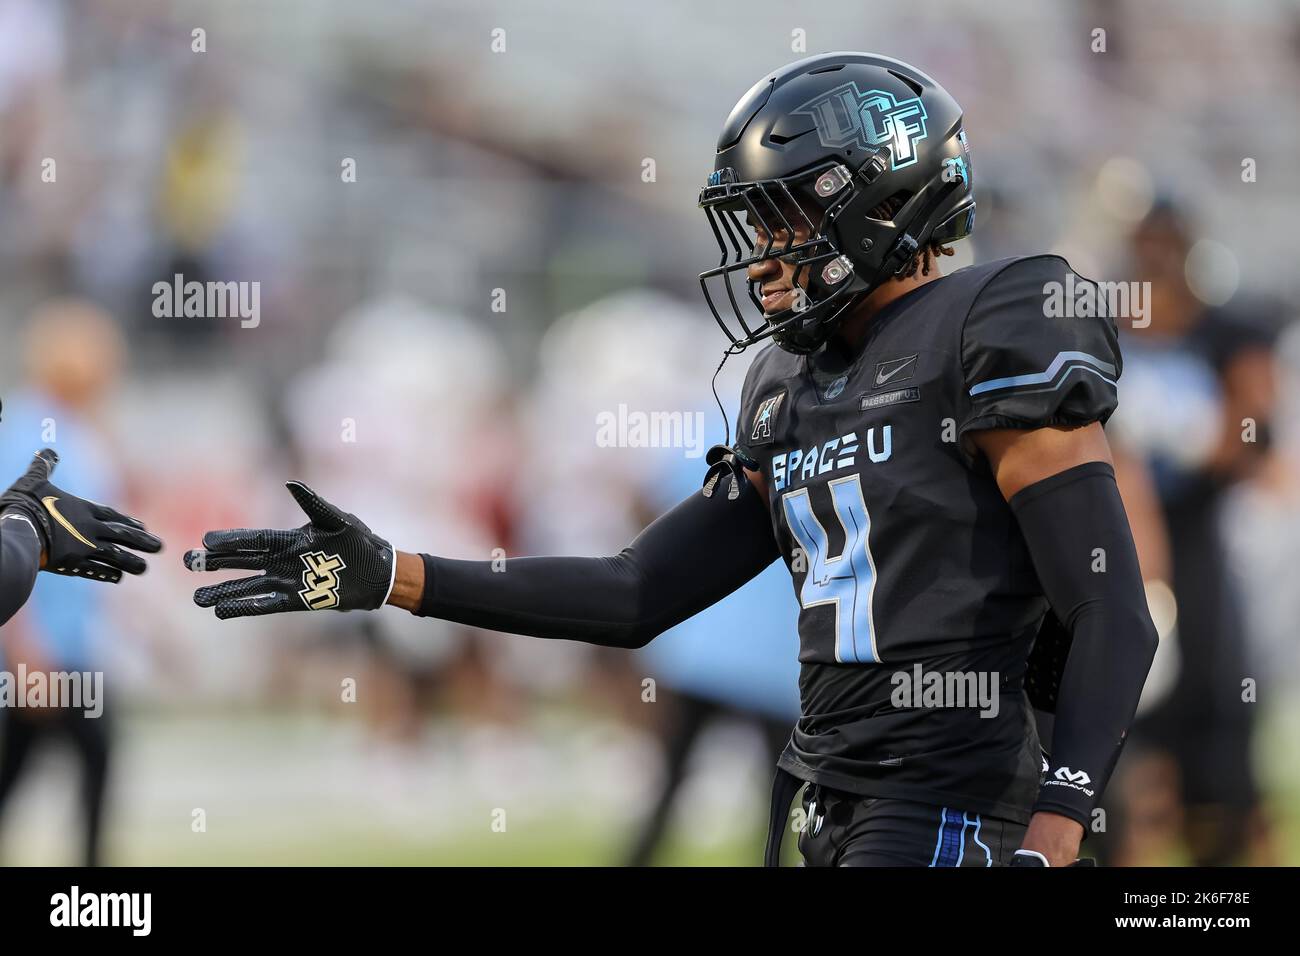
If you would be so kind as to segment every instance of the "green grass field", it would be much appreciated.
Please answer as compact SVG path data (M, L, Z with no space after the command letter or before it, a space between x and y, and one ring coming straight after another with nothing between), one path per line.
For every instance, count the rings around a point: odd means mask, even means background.
M274 715L167 718L156 714L135 716L119 724L105 861L120 865L611 865L619 863L654 785L659 761L651 741L616 724L593 724L573 714L553 714L526 728L463 727L447 721L432 722L415 746L396 747L371 741L356 723L319 717ZM706 736L656 863L668 865L757 865L761 854L769 774L758 748L738 725ZM68 757L53 751L38 761L17 795L0 833L4 863L35 865L75 863L74 796ZM1273 711L1261 731L1259 745L1283 863L1300 864L1300 745L1289 729L1300 725L1300 708L1295 712ZM790 836L784 844L788 861L798 859ZM204 827L195 830L195 810L202 810Z

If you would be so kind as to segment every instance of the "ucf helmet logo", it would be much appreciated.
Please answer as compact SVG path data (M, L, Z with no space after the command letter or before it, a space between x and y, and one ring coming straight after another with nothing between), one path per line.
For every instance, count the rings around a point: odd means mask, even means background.
M829 149L839 150L851 145L866 149L883 146L889 146L893 170L908 166L917 161L916 144L927 136L926 123L927 113L919 96L899 101L890 92L874 89L862 94L855 82L848 82L822 94L793 111L797 115L808 115L813 119L822 145Z
M322 551L305 553L300 556L305 566L302 577L304 588L298 592L307 607L312 610L330 609L338 606L339 602L338 590L339 584L338 571L345 569L346 565L338 555L327 555Z

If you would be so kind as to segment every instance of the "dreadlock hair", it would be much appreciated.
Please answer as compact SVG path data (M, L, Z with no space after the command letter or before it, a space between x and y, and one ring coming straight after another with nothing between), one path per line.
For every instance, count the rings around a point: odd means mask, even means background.
M922 275L929 276L933 265L940 256L952 256L955 250L937 241L930 241L919 247L897 273L895 277L906 278L915 277L919 270ZM906 198L900 194L895 194L870 211L868 215L872 218L886 220L891 219L905 205Z
M938 256L951 256L955 253L951 247L932 241L917 249L896 276L900 277L915 277L919 268L922 275L930 275L932 263L937 262Z

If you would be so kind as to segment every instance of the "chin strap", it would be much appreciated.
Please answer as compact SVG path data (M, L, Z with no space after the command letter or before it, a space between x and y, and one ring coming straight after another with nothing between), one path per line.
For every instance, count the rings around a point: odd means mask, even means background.
M711 383L712 392L723 418L725 431L724 443L710 448L706 455L706 463L709 467L703 485L703 496L711 499L721 476L731 474L733 478L727 496L729 500L736 500L747 481L743 469L757 470L759 463L743 452L730 446L730 423L717 390L717 379L728 358L742 350L733 344L724 351L722 359L713 375Z
M723 359L714 370L714 377L710 383L718 409L723 415L723 427L728 431L722 445L713 445L704 458L709 470L705 474L705 498L712 498L718 487L718 479L724 475L732 475L731 489L727 492L727 501L735 501L747 481L743 467L753 471L758 471L758 462L741 451L731 446L731 419L727 419L727 408L723 408L723 399L718 396L718 378L729 358L743 349L731 344L723 352Z

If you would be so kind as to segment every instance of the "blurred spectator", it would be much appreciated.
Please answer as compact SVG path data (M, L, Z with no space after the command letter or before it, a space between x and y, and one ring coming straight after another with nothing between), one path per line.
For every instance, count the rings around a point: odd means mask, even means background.
M542 342L541 376L528 410L537 447L521 511L531 551L580 554L613 553L628 543L645 524L701 488L707 447L724 439L724 423L707 387L726 340L697 310L674 297L644 289L631 289L599 300L557 322ZM624 709L653 734L665 760L623 863L648 865L664 838L676 800L690 773L690 760L704 731L716 720L732 719L756 728L764 744L761 777L768 777L799 713L797 607L786 570L775 562L772 568L722 602L655 639L632 663L577 644L565 648L567 658L603 661L613 687L628 687L619 674L631 666L639 701L655 706ZM559 647L512 639L502 649L511 657L554 672ZM718 377L718 393L733 410L753 351L730 359ZM745 860L759 859L764 818L755 820ZM745 802L739 789L718 798L728 808ZM644 700L644 679L654 679L653 701Z
M286 393L285 414L301 474L333 499L365 510L367 522L400 549L485 559L510 545L509 495L516 465L502 350L485 330L462 316L425 306L409 297L375 299L346 315L327 339L323 360L294 377ZM361 698L369 725L382 743L394 747L392 768L401 767L404 748L417 738L426 702L473 679L477 665L461 625L392 613L324 622L315 631L363 641L368 651L367 693ZM282 663L281 673L291 674L302 647L294 647ZM483 693L475 703L489 711L491 694ZM375 495L378 480L384 493Z
M1234 576L1224 573L1223 505L1229 488L1256 475L1269 457L1276 397L1276 376L1272 348L1278 325L1276 314L1246 305L1206 306L1188 281L1194 234L1183 213L1169 202L1160 202L1137 227L1132 238L1133 277L1150 283L1150 326L1124 329L1121 404L1111 427L1120 448L1147 459L1167 525L1176 625L1159 655L1178 672L1164 699L1153 699L1165 682L1153 676L1129 746L1129 755L1114 793L1125 798L1115 850L1119 862L1135 863L1154 844L1153 835L1176 828L1179 821L1192 861L1201 866L1240 863L1252 837L1262 825L1256 771L1251 752L1256 706L1244 696L1243 681L1258 680L1258 670L1250 666L1242 595ZM1158 799L1161 793L1176 797L1172 804Z
M771 774L800 714L798 605L785 564L777 560L764 572L724 600L659 636L642 653L647 675L656 679L659 710L654 724L666 761L648 816L639 829L623 862L633 866L648 866L665 834L672 809L687 777L689 762L704 731L715 721L729 719L752 725L761 736L765 758L764 775ZM700 489L705 468L699 461L684 460L673 472L661 476L664 509ZM767 818L761 814L753 826L754 838L740 864L761 860Z
M121 367L122 343L113 319L97 307L75 299L49 302L31 318L26 343L27 386L5 401L0 437L0 474L19 473L36 449L47 445L61 454L54 480L94 500L121 500L117 462L100 413L106 397L115 386ZM0 708L0 819L35 750L60 739L70 744L78 766L82 838L81 863L96 866L101 860L101 837L112 742L113 686L106 678L103 714L93 718L74 708ZM108 586L68 577L43 574L30 602L5 631L0 647L7 670L24 663L28 672L94 672L101 669L99 642L114 639L103 610Z

